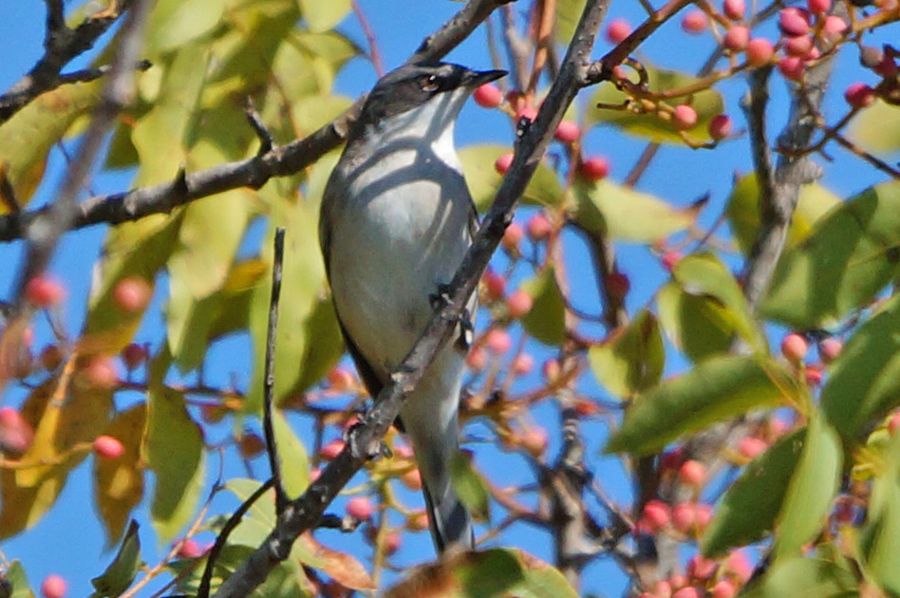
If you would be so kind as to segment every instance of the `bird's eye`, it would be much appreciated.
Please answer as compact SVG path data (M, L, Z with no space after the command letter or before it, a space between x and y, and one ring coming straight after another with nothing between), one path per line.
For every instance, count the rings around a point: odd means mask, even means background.
M430 75L426 76L424 75L419 78L419 83L420 87L423 91L432 92L437 90L439 86L439 79L437 75Z

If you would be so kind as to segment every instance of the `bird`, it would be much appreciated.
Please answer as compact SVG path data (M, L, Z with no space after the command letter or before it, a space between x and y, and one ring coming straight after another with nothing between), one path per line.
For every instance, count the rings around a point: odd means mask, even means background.
M381 77L368 95L357 122L350 128L344 150L327 182L320 207L319 237L333 302L346 345L369 395L376 397L430 322L435 304L460 265L477 228L477 216L454 145L454 125L467 98L480 86L506 75L502 70L476 71L453 63L421 62L402 66ZM465 365L465 326L461 326L457 341L444 344L401 409L398 426L410 441L422 479L430 530L438 555L455 546L467 551L475 546L471 517L451 486L451 464L459 450L458 410ZM469 313L474 313L475 297L468 304Z

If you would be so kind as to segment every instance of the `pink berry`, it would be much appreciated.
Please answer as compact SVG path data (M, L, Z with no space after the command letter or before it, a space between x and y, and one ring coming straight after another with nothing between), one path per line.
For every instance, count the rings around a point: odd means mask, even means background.
M747 63L754 67L760 67L769 63L774 55L774 48L772 44L768 39L762 38L753 38L747 43L746 50Z
M538 113L537 109L532 106L524 106L516 111L515 118L517 123L523 119L532 122L536 119Z
M484 351L480 347L475 347L471 349L466 358L466 365L471 369L475 371L481 371L486 365L486 356Z
M20 412L10 406L0 407L0 449L16 455L24 454L29 449L33 442L34 438L34 433L29 423L21 416Z
M737 589L735 585L731 580L723 579L716 583L712 590L711 598L734 598L737 594Z
M419 511L409 515L406 522L407 529L416 532L428 529L428 519L425 511Z
M791 333L784 338L781 344L781 351L783 356L789 361L793 363L800 363L805 357L808 350L808 344L805 338L801 335L797 333Z
M746 458L752 460L766 451L769 445L762 439L755 437L742 437L738 443L737 449L740 454Z
M679 468L679 476L682 482L688 485L695 486L701 486L705 480L706 476L706 469L704 465L698 461L694 460L688 460Z
M502 299L505 294L506 288L506 281L504 277L492 270L487 269L482 277L488 297L492 300L497 300Z
M45 308L59 303L64 300L66 294L65 289L59 281L52 277L46 274L42 274L31 279L26 283L24 291L25 297L33 306L40 308Z
M687 567L687 571L689 576L697 580L705 580L710 578L715 574L717 567L717 563L698 554L692 557L688 562Z
M672 117L672 122L675 128L679 130L686 130L692 128L697 124L698 118L697 112L690 106L684 104L675 107Z
M783 34L787 36L793 36L806 35L810 29L810 25L808 16L805 12L795 7L789 7L781 10L779 14L779 27Z
M496 85L490 84L484 84L476 89L473 95L475 102L480 106L486 108L495 108L500 105L503 99L502 93Z
M663 501L654 499L647 502L644 507L642 513L643 518L646 522L652 532L656 532L669 526L671 522L671 513L668 505Z
M797 81L801 80L805 71L805 67L801 58L794 56L788 56L781 59L778 63L778 69L787 80Z
M688 580L686 576L682 574L674 574L669 577L668 582L672 589L678 589L687 586Z
M346 443L340 439L336 439L331 441L322 447L319 454L322 459L331 460L338 456L343 450Z
M708 525L712 518L712 506L708 504L702 504L702 503L695 506L696 523L698 528L702 531Z
M552 225L545 215L541 213L537 213L529 219L526 225L526 230L530 238L534 241L540 241L549 237L552 231Z
M743 19L746 11L746 5L744 0L724 0L723 5L723 11L728 18L735 21L739 21Z
M93 386L103 389L111 389L118 385L119 377L114 363L111 358L104 356L96 356L88 362L83 371L84 376L87 382Z
M542 366L542 375L548 382L552 382L558 379L562 372L561 366L558 360L552 358L545 361Z
M888 424L888 430L890 435L894 435L900 426L900 413L894 413L890 418Z
M712 140L719 141L726 138L731 134L733 126L731 118L727 115L723 114L719 114L712 118L708 126L708 131Z
M831 0L807 0L807 7L810 13L817 14L822 14L826 13L830 11L832 5Z
M93 449L97 456L106 459L116 459L122 456L125 452L125 448L121 441L111 436L105 435L101 435L96 438L93 443Z
M664 253L661 257L661 261L663 266L668 272L672 272L676 265L683 257L679 251L673 250L669 250Z
M819 342L818 347L819 356L825 364L829 364L839 356L843 348L843 346L840 340L833 337L829 337Z
M548 445L548 438L547 431L543 428L537 425L533 425L521 434L520 441L523 448L534 457L538 457L544 453Z
M666 580L660 580L655 584L653 593L649 595L652 598L672 598L673 589L670 582Z
M844 98L851 107L859 109L871 105L876 99L874 90L869 86L859 81L848 86L844 94Z
M570 144L578 140L580 136L580 129L576 123L564 120L559 123L554 134L555 139L560 142L566 144Z
M485 340L485 346L494 353L500 355L507 353L512 348L512 340L509 333L502 329L494 328L487 333Z
M702 595L699 590L695 587L691 586L687 586L682 588L678 590L673 594L672 598L701 598Z
M361 520L367 520L374 514L374 508L368 497L362 496L352 497L348 502L345 509L347 514L354 518Z
M394 554L399 549L402 544L401 536L396 531L391 531L384 535L384 544L383 546L385 554L390 555Z
M825 18L823 25L823 32L830 36L837 36L843 34L848 28L848 24L842 18L835 15L830 15Z
M338 366L331 369L326 378L329 389L335 392L342 393L347 392L355 386L355 379L353 374L349 369Z
M529 353L521 353L513 359L511 365L512 371L517 375L521 376L529 374L533 370L534 364L534 359Z
M393 450L394 457L398 459L403 459L408 460L413 458L414 454L411 448L404 444L398 444Z
M205 550L198 542L191 538L186 538L181 544L177 552L177 556L183 559L193 559L198 558L204 554Z
M152 290L149 284L144 278L135 276L126 278L116 284L113 290L113 301L119 308L126 312L136 312L144 309L149 302L152 295Z
M581 164L581 172L586 179L590 181L596 181L604 179L608 176L610 169L609 161L605 157L599 156L594 156L587 159Z
M45 577L41 585L41 593L44 598L63 598L67 592L67 583L65 579L59 575L55 574L51 574Z
M810 53L813 48L813 39L808 35L803 35L790 38L787 39L784 44L784 51L789 55L804 58Z
M514 319L518 319L528 313L531 309L533 305L533 298L526 292L520 289L510 294L506 301L506 305L509 316Z
M672 510L672 526L678 531L684 534L692 533L694 527L696 522L696 509L694 504L685 502L677 504Z
M521 225L514 222L509 225L505 231L501 242L504 248L505 248L509 251L514 251L518 249L518 246L524 237L525 233Z
M726 567L737 579L742 584L748 583L753 573L753 566L745 550L736 550L730 553L726 561Z
M421 491L423 482L422 481L421 472L416 466L400 476L401 481L408 489L415 491Z
M504 154L497 158L494 165L495 169L499 174L504 175L509 169L513 161L514 155L513 153Z
M703 11L694 9L687 12L682 19L681 26L682 30L689 34L699 34L703 32L708 28L709 22L707 15Z
M617 18L611 20L608 24L606 30L606 39L613 44L619 44L630 35L632 29L630 24L625 20L621 18Z
M727 30L723 39L723 46L732 52L739 52L745 50L748 46L750 38L750 29L741 25L736 25L731 27Z
M808 365L805 369L804 374L805 380L808 386L815 387L821 385L824 375L821 366L817 365Z

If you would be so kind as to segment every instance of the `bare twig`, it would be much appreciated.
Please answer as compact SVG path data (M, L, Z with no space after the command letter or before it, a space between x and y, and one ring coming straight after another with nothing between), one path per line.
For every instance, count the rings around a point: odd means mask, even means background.
M282 280L285 228L278 227L275 232L274 241L274 251L271 292L266 343L264 392L263 393L263 425L268 458L276 495L276 513L281 514L289 501L284 488L272 418L273 412L275 373L275 354L279 304Z
M362 10L357 0L352 0L351 5L355 16L359 23L369 47L369 57L372 63L376 73L379 78L385 74L384 68L378 48L376 39L368 20Z

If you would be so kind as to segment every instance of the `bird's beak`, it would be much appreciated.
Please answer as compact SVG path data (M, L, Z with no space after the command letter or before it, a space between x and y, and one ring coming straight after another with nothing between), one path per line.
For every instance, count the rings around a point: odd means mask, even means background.
M468 87L475 88L498 79L508 74L508 72L503 70L489 70L487 71L470 71L465 74L464 79L464 84Z

